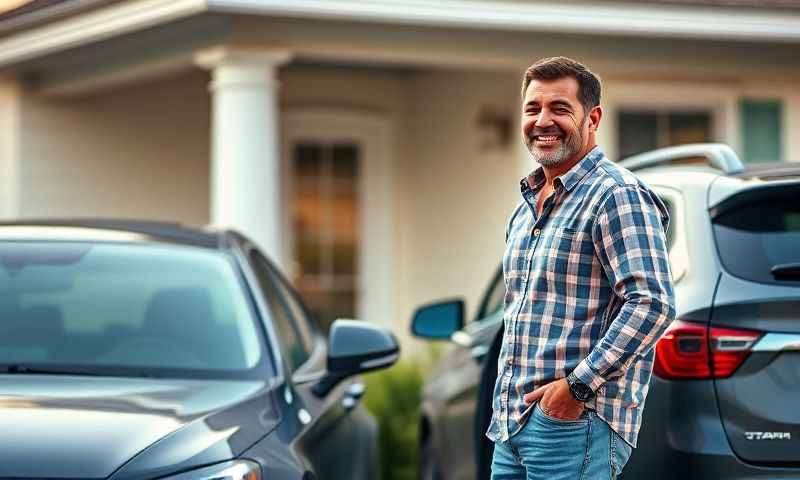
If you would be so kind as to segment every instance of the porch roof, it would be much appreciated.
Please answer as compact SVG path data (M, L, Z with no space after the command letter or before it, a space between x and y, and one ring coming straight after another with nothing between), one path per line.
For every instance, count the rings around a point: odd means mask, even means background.
M654 38L676 38L763 43L800 43L800 0L690 0L600 1L578 0L558 3L541 0L342 0L334 2L327 0L172 0L6 0L6 5L17 6L4 12L0 8L0 67L9 66L51 54L205 13L338 21L361 23L469 29L490 31L549 32Z

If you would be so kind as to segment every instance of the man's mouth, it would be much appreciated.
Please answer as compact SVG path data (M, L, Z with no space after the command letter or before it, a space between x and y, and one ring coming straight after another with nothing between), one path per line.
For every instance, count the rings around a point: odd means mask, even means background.
M533 135L532 137L534 141L547 144L554 143L560 141L562 137L559 135Z

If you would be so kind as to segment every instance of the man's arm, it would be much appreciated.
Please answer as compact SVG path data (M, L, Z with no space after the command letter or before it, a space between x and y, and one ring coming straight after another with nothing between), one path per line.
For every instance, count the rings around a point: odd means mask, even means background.
M635 185L616 186L602 202L595 217L592 233L596 254L615 293L623 303L617 315L611 319L605 334L574 371L579 380L595 391L605 382L624 373L631 364L646 355L651 350L675 316L673 289L670 275L665 231L667 226L666 219L662 223L662 213L659 209L660 202L649 192Z

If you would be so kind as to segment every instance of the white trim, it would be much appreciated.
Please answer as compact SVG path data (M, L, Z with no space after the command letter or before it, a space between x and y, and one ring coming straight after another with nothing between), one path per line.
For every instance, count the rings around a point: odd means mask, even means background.
M552 2L536 1L522 2L460 0L304 0L208 0L209 10L230 13L271 15L399 24L488 29L630 35L654 37L672 37L762 41L785 41L792 42L800 40L800 14L792 11L769 11L753 9L664 5L639 5L631 3Z
M393 183L391 149L393 135L391 122L385 115L349 109L325 108L299 108L284 110L282 116L282 142L284 200L289 206L291 195L290 157L293 143L304 139L328 143L343 140L356 142L361 148L362 157L359 168L360 241L358 259L358 300L355 314L358 318L386 326L391 329L396 328L389 316L396 313L392 281L394 270L392 249L396 239L393 200ZM287 258L293 258L292 250L293 246L290 211L285 207L284 229Z
M146 28L206 11L206 0L141 0L110 6L9 36L0 41L0 67L55 52L87 44L125 33Z

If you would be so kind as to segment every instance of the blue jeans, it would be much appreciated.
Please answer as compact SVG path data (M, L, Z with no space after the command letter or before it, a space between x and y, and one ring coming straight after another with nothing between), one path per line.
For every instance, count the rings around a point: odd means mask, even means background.
M598 480L615 479L620 474L632 451L632 447L627 443L591 410L586 410L577 420L561 420L546 416L536 404L521 430L505 442L496 442L492 465L491 480Z

